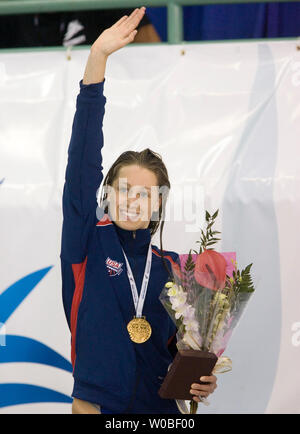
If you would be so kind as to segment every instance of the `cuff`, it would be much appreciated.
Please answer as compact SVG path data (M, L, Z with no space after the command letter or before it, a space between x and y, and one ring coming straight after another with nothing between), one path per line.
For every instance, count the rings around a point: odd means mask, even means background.
M89 84L83 84L83 79L81 79L79 83L80 91L78 97L82 102L99 101L99 96L101 100L102 99L104 95L103 94L104 85L105 81L105 77L102 82Z
M98 94L103 92L104 82L105 84L105 77L104 80L102 82L89 84L83 84L83 79L80 80L79 84L81 94L84 90L84 92L86 95L94 96Z

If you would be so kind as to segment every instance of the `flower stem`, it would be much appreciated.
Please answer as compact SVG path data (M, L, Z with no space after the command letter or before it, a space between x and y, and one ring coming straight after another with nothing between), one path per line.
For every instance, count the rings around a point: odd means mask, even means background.
M195 414L197 413L198 403L192 399L190 402L190 414Z

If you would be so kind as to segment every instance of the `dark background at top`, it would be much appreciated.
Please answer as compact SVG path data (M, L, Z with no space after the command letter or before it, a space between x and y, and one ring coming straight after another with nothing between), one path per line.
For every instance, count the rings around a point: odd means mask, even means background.
M256 3L217 5L191 6L183 7L184 19L184 41L201 40L205 40L257 38L294 37L300 36L300 2L289 2L285 3ZM167 14L166 8L147 8L147 14L163 41L167 40L166 18Z
M238 4L191 6L183 6L184 22L184 41L196 41L261 38L296 37L300 36L300 1L284 3L254 3ZM63 44L65 32L70 21L79 18L84 28L78 36L84 32L86 36L86 42L80 42L79 45L91 45L104 29L111 26L119 17L130 13L133 9L111 10L79 11L70 12L0 16L0 48L9 48L43 46L58 46ZM167 7L154 8L148 7L144 18L138 27L152 23L163 42L167 41Z

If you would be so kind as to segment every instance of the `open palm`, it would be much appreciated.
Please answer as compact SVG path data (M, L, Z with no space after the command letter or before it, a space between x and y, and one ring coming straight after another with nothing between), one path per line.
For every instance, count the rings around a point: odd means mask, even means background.
M98 38L93 44L91 48L92 51L100 52L107 56L111 54L121 48L133 41L135 36L137 32L136 28L145 14L145 7L134 9L134 11L128 16L126 15L120 19L112 26L102 32Z

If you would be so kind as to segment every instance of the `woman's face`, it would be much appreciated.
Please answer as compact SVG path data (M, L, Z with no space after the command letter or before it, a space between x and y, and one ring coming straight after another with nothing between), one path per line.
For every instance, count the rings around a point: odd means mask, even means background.
M151 171L137 165L128 165L121 168L108 193L109 213L113 221L120 227L127 230L134 230L147 228L153 211L158 211L159 207L158 194L158 185L156 175Z

